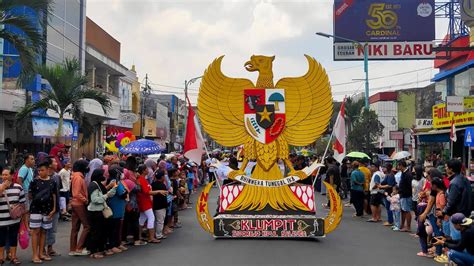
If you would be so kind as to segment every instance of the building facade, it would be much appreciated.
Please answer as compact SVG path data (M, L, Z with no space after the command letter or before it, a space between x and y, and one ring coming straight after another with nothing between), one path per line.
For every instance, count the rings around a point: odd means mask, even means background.
M57 123L57 118L50 112L34 112L32 120L22 123L15 123L15 113L24 106L26 102L40 99L40 90L49 89L47 83L38 76L31 84L26 84L21 88L16 85L21 69L18 53L10 43L1 41L0 50L2 61L2 68L0 68L1 79L0 98L0 149L5 148L10 155L27 149L30 153L48 149L52 144L49 139L39 135L38 131L33 129L32 122L36 125L45 126L49 123ZM77 58L84 66L85 22L86 0L54 0L52 13L48 18L37 14L32 10L24 7L13 10L13 14L28 16L38 29L43 30L47 41L45 52L37 58L37 63L50 64L61 63L66 58ZM40 29L40 20L49 20L49 26L45 29ZM16 29L6 27L6 29L16 34L23 34ZM73 121L67 120L68 125L72 126Z

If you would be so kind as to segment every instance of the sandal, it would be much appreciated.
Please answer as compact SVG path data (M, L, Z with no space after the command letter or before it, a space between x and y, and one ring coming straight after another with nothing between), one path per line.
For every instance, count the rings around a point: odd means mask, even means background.
M19 258L12 258L10 262L11 265L20 265L21 263L22 262L17 259Z
M49 252L48 250L48 255L52 257L59 256L60 256L62 255L54 250L50 250Z
M52 258L48 256L44 256L39 258L42 260L45 261L52 261Z
M100 254L94 254L90 255L90 258L96 259L100 259L104 258L104 256Z
M156 239L152 239L147 241L149 242L147 243L157 244L161 242L160 240Z
M32 262L34 264L43 264L43 261L40 259L33 259Z

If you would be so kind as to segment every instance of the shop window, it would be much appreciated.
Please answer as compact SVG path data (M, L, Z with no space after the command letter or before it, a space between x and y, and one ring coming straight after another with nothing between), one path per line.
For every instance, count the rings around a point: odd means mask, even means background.
M444 102L446 98L447 94L447 81L445 78L444 80L436 82L435 85L436 103Z
M471 81L470 74L470 70L468 70L457 74L454 78L454 95L457 96L469 96L470 94L470 87L471 89L470 82Z

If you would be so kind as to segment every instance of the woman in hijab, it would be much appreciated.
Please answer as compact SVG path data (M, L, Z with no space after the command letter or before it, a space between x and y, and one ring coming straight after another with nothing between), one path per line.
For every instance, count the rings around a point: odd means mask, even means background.
M117 165L113 165L109 167L109 178L107 181L107 187L116 186L116 191L115 195L108 200L108 205L112 210L113 214L110 218L106 220L106 226L107 228L106 237L108 241L107 248L109 252L120 253L128 249L121 244L121 223L124 217L125 213L126 200L128 199L128 192L127 188L122 181L123 173L123 169Z
M157 163L152 159L147 159L144 164L146 165L147 169L147 174L146 178L149 184L150 184L153 182L154 178L154 173L157 167Z
M106 241L105 234L106 228L105 223L106 221L103 215L104 205L107 200L115 195L116 191L116 186L113 186L107 193L107 189L103 183L105 180L103 169L96 169L91 176L91 182L88 187L89 204L87 208L91 227L89 240L88 243L88 250L92 253L91 258L98 259L102 259L104 254ZM105 255L112 255L111 251L107 251Z
M97 169L101 169L103 165L103 161L97 158L94 159L89 162L88 168L89 166L89 171L87 175L86 176L85 181L88 186L91 181L91 177L93 172Z

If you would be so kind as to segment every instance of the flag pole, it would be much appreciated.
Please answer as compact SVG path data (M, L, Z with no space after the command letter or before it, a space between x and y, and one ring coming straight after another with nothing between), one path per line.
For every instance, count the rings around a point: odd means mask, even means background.
M335 131L333 126L333 129L330 136L329 140L322 158L321 164L322 163L327 154L329 147L331 144L332 138L333 140L334 133ZM314 186L315 184L320 171L320 169L319 167L316 173L316 178L314 179L312 184L314 188ZM338 115L334 125L337 125L341 116L339 115L341 111L341 109L338 113ZM342 104L344 105L346 101L346 97L345 96Z
M324 157L325 159L327 153L333 137L334 133L334 129L333 129L330 136L329 140L322 158L321 160L321 164L324 160ZM312 186L314 187L316 181L320 171L321 167L319 167L316 173L316 177L313 181L313 182ZM335 123L336 125L339 119L339 114L337 118Z

